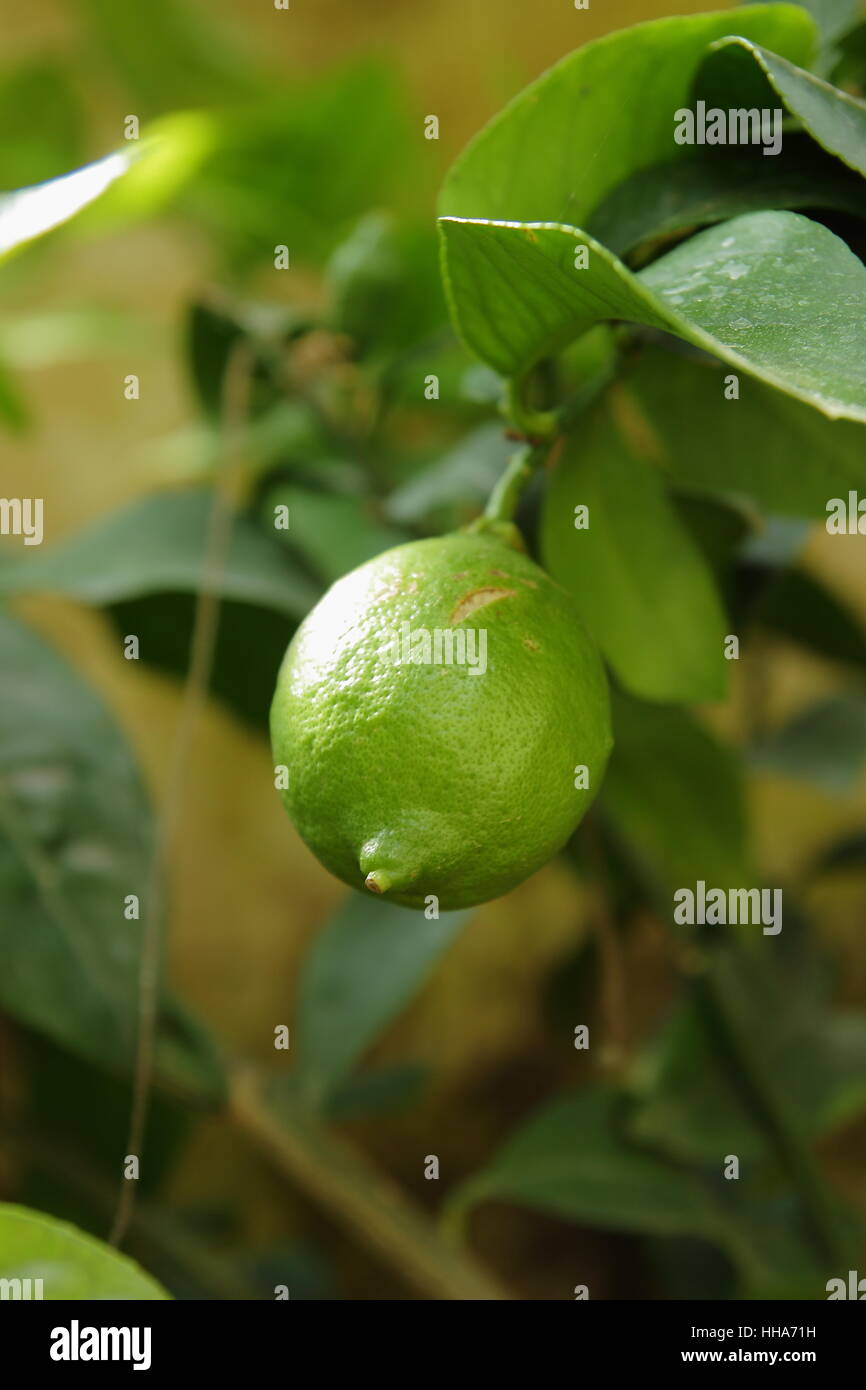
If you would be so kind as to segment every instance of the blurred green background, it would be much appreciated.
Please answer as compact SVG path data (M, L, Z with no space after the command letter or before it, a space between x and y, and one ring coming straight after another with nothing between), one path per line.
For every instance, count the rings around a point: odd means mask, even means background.
M129 113L145 123L188 106L227 110L227 129L244 132L240 111L254 107L263 126L183 199L145 220L49 238L3 270L0 363L13 381L19 427L2 438L4 495L45 497L46 548L134 499L208 477L207 349L220 334L209 319L255 301L314 316L329 302L322 266L367 210L392 212L435 287L434 197L448 164L480 125L539 71L580 43L639 20L708 9L700 4L594 3L581 13L562 0L434 0L422 5L396 0L294 0L288 14L242 3L118 5L111 0L66 0L28 8L0 0L4 46L0 83L0 187L12 188L53 176L117 147ZM340 1118L346 1133L423 1210L480 1167L520 1121L568 1084L620 1072L667 1018L691 967L648 902L633 903L614 925L601 920L594 888L563 857L506 898L477 910L414 999L366 1053L367 1069L422 1067L423 1080ZM274 1069L273 1027L292 1021L301 967L318 932L348 896L304 848L279 807L268 746L258 731L212 700L196 729L171 863L168 966L172 985L235 1056ZM288 1282L293 1297L371 1299L419 1297L417 1284L377 1250L375 1238L284 1172L247 1126L159 1101L153 1116L151 1162L129 1248L180 1297L268 1296L274 1282ZM127 1090L0 1014L1 1193L106 1234L126 1131ZM638 1234L491 1202L472 1219L472 1248L518 1298L569 1298L575 1283L588 1283L593 1299L729 1294L730 1275L713 1242ZM866 782L861 774L840 795L767 773L752 773L747 791L753 849L764 883L796 883L811 937L833 966L833 1005L854 1012L866 1002L863 854L832 874L807 872L822 853L864 830ZM175 678L124 658L110 618L67 597L25 595L13 605L102 696L131 744L155 803L164 796L181 691ZM758 689L767 728L847 685L840 668L773 633L738 668L730 700L701 713L705 725L738 745L750 732ZM383 494L491 417L482 375L467 389L468 361L454 360L463 384L440 421L395 395L387 442L370 467ZM859 537L831 538L815 527L803 563L866 625L866 566ZM856 1209L866 1209L866 1120L854 1102L820 1142L821 1168ZM326 340L310 347L309 380L356 420L375 407L368 378ZM310 512L310 545L300 570L319 584L354 563ZM428 337L418 354L439 352L445 320L434 290L393 333L410 337L429 309ZM292 274L278 277L260 254L263 241L292 246ZM797 1088L809 1041L787 1051L782 1089ZM572 1048L573 1026L584 1021L604 1044L586 1055ZM699 1116L707 1098L684 1084L674 1095ZM141 400L124 401L123 378L140 375ZM441 1181L424 1180L425 1155L439 1155ZM196 356L191 307L199 305L204 349ZM423 139L424 116L439 116L439 142ZM373 528L387 520L376 506L363 515ZM359 464L350 447L332 466ZM762 1289L785 1287L778 1270Z

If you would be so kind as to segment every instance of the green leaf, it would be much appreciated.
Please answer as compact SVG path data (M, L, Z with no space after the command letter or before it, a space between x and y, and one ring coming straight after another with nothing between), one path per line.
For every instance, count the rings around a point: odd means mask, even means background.
M813 17L819 28L823 41L829 44L837 41L856 24L862 14L862 0L797 0Z
M5 365L0 364L0 419L9 430L15 433L22 433L31 425L30 410L14 378L7 371Z
M857 617L832 593L807 572L796 568L790 568L767 580L754 603L746 609L746 620L755 622L765 630L799 644L827 659L848 664L866 672L866 633ZM751 576L747 567L744 577Z
M825 149L860 174L866 175L866 104L832 86L781 56L743 38L724 38L714 44L697 79L697 87L703 91L707 82L715 84L708 94L711 101L723 99L723 94L739 87L738 75L756 64L769 85L769 90L758 96L758 107L768 107L773 93L777 94L810 135Z
M716 361L692 358L647 344L625 365L625 373L607 399L624 427L634 455L657 465L672 484L703 494L740 498L766 512L780 516L826 519L827 499L858 489L866 491L866 431L860 423L844 420L835 421L753 379L739 379L738 399L726 400L726 373Z
M622 30L585 45L562 60L514 99L471 143L446 176L438 211L443 217L564 223L585 227L592 212L613 188L637 171L676 157L689 158L689 148L673 143L674 111L690 104L694 77L710 43L736 33L798 64L808 65L814 46L815 25L798 5L769 4L711 14L657 20Z
M133 154L128 151L113 153L98 161L48 182L0 195L0 260L19 247L66 222L106 192L131 166Z
M719 1209L708 1188L694 1175L628 1144L622 1129L623 1096L607 1086L589 1085L554 1099L509 1138L484 1171L472 1176L451 1198L451 1207L462 1213L482 1200L505 1200L591 1226L658 1235L699 1235L724 1244L724 1226Z
M267 489L262 500L261 511L263 521L273 526L276 506L288 507L289 529L275 533L291 550L302 558L326 585L378 554L409 539L408 535L391 528L376 520L362 499L336 495L282 483Z
M778 730L768 735L750 749L750 759L756 767L798 780L808 781L832 796L844 796L854 791L866 766L866 700L854 694L834 697L821 701L795 717Z
M331 320L335 329L353 338L358 357L391 355L401 349L417 350L424 338L447 324L447 310L443 296L436 238L426 226L399 225L393 217L378 212L365 215L331 256L326 272L332 298Z
M202 584L208 519L213 495L207 490L155 495L116 511L51 547L0 566L0 593L58 592L92 604L105 604L155 593L194 591ZM314 585L301 574L278 545L266 538L248 517L235 518L228 554L219 578L219 593L225 598L262 606L294 619L303 616L319 595Z
M752 212L769 209L831 209L866 218L866 187L863 180L817 148L809 138L795 133L785 136L785 145L777 157L765 158L761 147L719 147L642 169L616 186L590 216L586 231L622 258L651 239L664 238Z
M614 748L600 796L601 808L615 833L631 853L672 914L674 889L701 880L724 889L750 882L746 858L745 816L741 774L737 758L683 711L651 705L616 695L613 702Z
M49 1215L19 1206L0 1203L0 1280L43 1280L41 1296L44 1300L132 1301L166 1300L171 1296L132 1260L80 1230Z
M471 431L450 448L436 461L426 466L395 490L386 501L385 510L389 517L398 523L424 521L448 517L453 526L468 520L486 500L513 452L513 443L508 440L501 425L487 423ZM456 513L463 511L459 521Z
M247 50L245 34L237 28L221 27L216 16L182 0L148 0L147 12L134 6L119 6L110 0L78 0L93 36L107 57L112 68L138 103L137 109L148 117L179 107L183 109L212 103L225 104L253 96L261 79Z
M315 941L306 958L300 988L297 1022L300 1095L319 1106L333 1094L374 1039L409 1003L472 914L466 912L446 913L438 920L428 920L414 912L353 894Z
M25 626L0 613L0 647L5 675L0 696L0 891L7 908L0 925L0 1005L12 1015L98 1065L129 1071L134 1055L142 923L124 917L127 895L137 895L146 916L148 866L152 849L150 809L127 744L98 699L50 648ZM214 1095L221 1090L222 1078L209 1039L165 996L160 1011L157 1065L168 1080Z
M105 356L120 349L154 347L159 341L151 325L139 314L113 308L88 306L19 314L5 314L0 324L0 349L4 362L18 369L33 370L73 361L79 361Z
M819 224L792 212L763 212L740 217L698 234L635 275L587 234L563 225L526 225L448 220L441 221L449 295L455 320L468 346L503 375L517 376L601 319L624 319L664 329L829 415L866 421L866 268L839 238ZM589 254L585 269L575 258L581 247Z
M413 176L405 166L415 146L400 85L388 64L365 59L308 80L266 87L263 98L214 115L213 152L190 191L185 207L204 227L233 268L244 270L266 259L273 266L274 245L287 244L292 268L304 260L317 265L328 257L362 214L381 203L396 208L411 203ZM351 132L349 139L334 138L337 131Z
M546 491L542 527L542 551L546 568L569 590L583 618L624 687L643 698L665 701L694 701L722 697L726 683L724 616L710 571L665 494L662 478L652 465L635 459L609 411L601 404L580 418L579 430L569 436ZM575 510L580 506L588 507L588 527L576 530Z
M82 114L79 99L62 64L39 58L26 61L0 76L0 129L8 134L0 148L0 188L7 190L52 179L73 167L80 161L82 143Z
M698 1003L692 1001L676 1011L664 1027L649 1056L639 1061L634 1092L637 1102L629 1130L638 1139L680 1161L720 1166L726 1154L735 1152L742 1161L768 1160L767 1139L746 1094L736 1081L723 1047ZM745 969L756 978L758 989L750 988L749 1027L769 1068L788 1091L797 1132L811 1140L851 1120L866 1108L866 1020L854 1014L834 1015L821 1008L788 968L751 959ZM796 1076L796 1086L788 1086L784 1079Z

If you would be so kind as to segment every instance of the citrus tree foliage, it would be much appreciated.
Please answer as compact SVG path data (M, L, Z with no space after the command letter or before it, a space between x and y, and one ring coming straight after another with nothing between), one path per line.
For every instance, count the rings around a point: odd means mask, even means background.
M846 1268L859 1219L824 1179L813 1145L866 1110L864 1019L836 1006L831 960L819 947L808 890L840 868L863 873L866 838L851 832L785 888L783 932L682 927L671 905L682 885L764 886L749 816L752 780L766 769L826 798L846 796L866 762L866 640L857 619L802 561L807 537L833 500L866 493L866 21L857 3L763 4L641 24L577 48L516 97L476 136L443 179L435 226L417 155L419 125L386 67L366 61L290 84L186 6L86 0L81 9L106 64L142 114L141 137L83 166L85 116L75 90L48 64L20 68L0 82L0 125L23 104L40 114L14 153L1 141L0 253L7 285L73 246L169 213L208 244L214 282L178 309L177 364L195 404L195 422L147 445L162 487L39 550L1 542L0 719L0 1009L31 1048L34 1086L64 1123L59 1089L86 1091L121 1132L134 1056L143 921L123 905L133 894L146 917L154 815L121 719L17 612L22 596L51 594L101 610L117 635L138 634L144 664L175 678L186 673L197 596L204 584L220 606L210 694L262 740L279 660L294 629L336 578L391 546L473 522L521 442L537 467L514 512L530 551L574 600L606 663L613 687L614 749L597 804L560 859L622 942L647 915L666 926L678 980L668 1009L611 1070L590 1047L591 1078L544 1094L443 1201L447 1239L396 1203L376 1208L415 1273L430 1259L474 1296L486 1296L453 1245L480 1204L495 1201L639 1238L661 1271L678 1251L679 1292L693 1266L711 1294L822 1297L826 1279ZM366 1055L430 980L474 914L423 916L352 893L306 950L293 1008L291 1072L268 1090L265 1124L333 1177L343 1213L379 1201L332 1131L348 1116L413 1106L435 1080L435 1057L382 1067ZM150 1152L155 1172L169 1172L194 1106L224 1107L228 1050L160 983ZM163 1298L158 1284L81 1233L33 1211L0 1208L0 1276L55 1275L59 1297ZM81 309L0 324L0 419L11 434L31 427L24 373L148 331L145 323ZM771 726L753 709L734 739L703 708L730 695L732 671L781 641L824 662L839 689ZM678 112L778 112L781 148L677 142ZM226 548L216 574L208 569L209 534L227 448L226 404L239 355L249 372ZM581 1019L597 949L588 945L551 987L570 992L567 1017ZM181 1296L202 1290L184 1248L155 1245L154 1263ZM274 1279L224 1267L211 1247L216 1295L260 1296ZM317 309L290 288L299 265L322 286ZM102 1176L116 1174L116 1148L88 1156ZM314 1298L324 1282L303 1263L294 1277ZM76 1218L100 1230L85 1184ZM742 1163L738 1181L723 1180L730 1154ZM34 1190L51 1208L58 1190L45 1181Z

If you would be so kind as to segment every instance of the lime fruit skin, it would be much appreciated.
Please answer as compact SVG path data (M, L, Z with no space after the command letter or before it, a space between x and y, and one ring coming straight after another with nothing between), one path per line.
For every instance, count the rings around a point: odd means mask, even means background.
M612 742L607 682L602 662L568 594L527 556L498 534L462 532L397 546L347 574L331 587L299 627L281 664L270 715L274 764L288 768L288 788L281 793L287 812L307 845L331 873L359 890L386 893L389 901L423 910L432 894L443 911L470 906L501 895L530 876L564 845L589 806L600 784Z

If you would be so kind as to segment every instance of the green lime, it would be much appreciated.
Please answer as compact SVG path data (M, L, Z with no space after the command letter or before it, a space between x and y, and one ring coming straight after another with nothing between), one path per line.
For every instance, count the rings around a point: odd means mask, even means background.
M502 894L532 874L566 843L598 789L611 744L608 690L601 661L567 593L513 543L515 528L463 533L403 544L360 566L332 586L299 628L283 660L270 715L275 763L289 769L284 804L304 840L326 867L345 882L422 909L432 895L443 910L469 906Z

